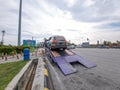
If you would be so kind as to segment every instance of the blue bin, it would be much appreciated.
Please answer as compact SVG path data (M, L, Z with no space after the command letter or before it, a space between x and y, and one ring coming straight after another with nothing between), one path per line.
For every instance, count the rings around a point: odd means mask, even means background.
M23 52L24 56L24 58L22 59L26 60L30 60L30 52L28 48L25 48Z

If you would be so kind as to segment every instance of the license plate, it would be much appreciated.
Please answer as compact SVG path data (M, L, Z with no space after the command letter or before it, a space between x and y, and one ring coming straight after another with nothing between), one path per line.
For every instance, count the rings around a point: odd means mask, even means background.
M64 43L59 43L60 45L64 45Z

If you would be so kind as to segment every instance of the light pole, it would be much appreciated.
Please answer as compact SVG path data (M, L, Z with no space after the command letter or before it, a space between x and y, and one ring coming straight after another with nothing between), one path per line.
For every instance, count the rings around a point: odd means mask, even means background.
M5 30L2 30L2 36L1 45L5 44L4 43L4 38Z
M34 37L32 35L32 49L34 52L34 42L33 41Z
M20 41L21 43L21 21L22 9L22 0L20 0L19 11L19 17L18 30L18 46L22 45L21 44Z

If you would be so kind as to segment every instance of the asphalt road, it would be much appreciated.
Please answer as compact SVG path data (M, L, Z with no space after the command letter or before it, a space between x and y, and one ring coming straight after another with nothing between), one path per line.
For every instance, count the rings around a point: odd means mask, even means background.
M76 68L79 71L75 73L65 76L63 74L57 66L53 63L49 64L51 63L48 62L48 65L50 69L49 71L50 71L53 82L53 83L55 90L120 90L120 49L101 49L83 48L75 48L77 49L73 49L73 53L74 52L79 55L86 59L95 63L96 65L97 63L97 67L96 67L89 69L88 69L84 67L78 63L73 63L72 66ZM51 61L49 60L51 59L47 60L47 61Z

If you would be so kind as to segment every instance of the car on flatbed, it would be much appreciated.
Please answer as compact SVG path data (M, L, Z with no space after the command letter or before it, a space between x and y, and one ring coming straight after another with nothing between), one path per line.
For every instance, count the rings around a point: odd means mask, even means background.
M61 49L65 50L67 47L67 42L64 36L56 35L49 37L48 41L47 42L47 47L50 49Z

